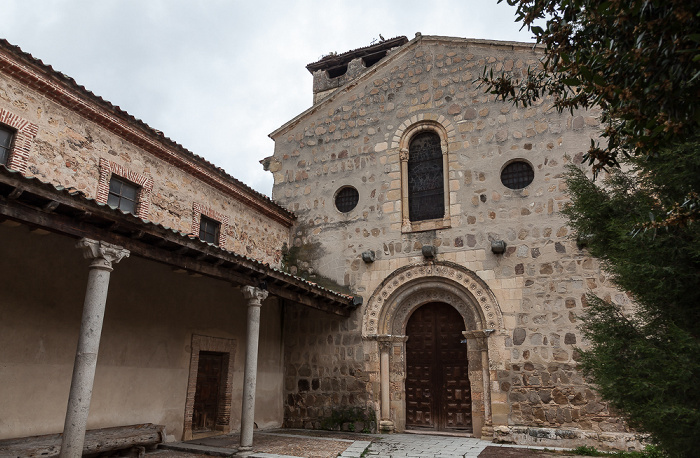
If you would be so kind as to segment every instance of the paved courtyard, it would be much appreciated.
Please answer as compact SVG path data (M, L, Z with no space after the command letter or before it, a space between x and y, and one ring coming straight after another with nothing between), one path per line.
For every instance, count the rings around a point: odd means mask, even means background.
M416 434L401 434L379 435L300 430L256 431L254 440L255 446L250 458L292 458L296 457L315 458L358 458L362 457L377 458L468 458L472 457L491 458L537 458L560 457L564 455L539 447L527 448L509 445L501 445L469 437ZM154 458L203 458L207 456L230 456L238 450L238 436L233 434L181 443L167 444L168 449L149 453Z
M477 457L491 443L473 438L408 434L395 434L384 436L380 440L371 444L369 448L368 456L379 458L416 457L438 457L442 458L463 457Z

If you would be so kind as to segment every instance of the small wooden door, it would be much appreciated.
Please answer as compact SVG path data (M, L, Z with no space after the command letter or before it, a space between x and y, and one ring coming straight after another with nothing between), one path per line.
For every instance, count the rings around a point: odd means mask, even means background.
M464 321L459 313L450 305L443 303L429 303L416 310L409 319L406 333L408 337L406 345L407 370L406 375L406 426L412 428L421 428L437 430L471 430L471 393L467 365L467 349L461 332L465 330Z
M223 364L223 353L210 352L200 351L199 358L196 387L193 416L193 431L210 430L214 430L218 416L219 400L219 394L221 386L221 376Z

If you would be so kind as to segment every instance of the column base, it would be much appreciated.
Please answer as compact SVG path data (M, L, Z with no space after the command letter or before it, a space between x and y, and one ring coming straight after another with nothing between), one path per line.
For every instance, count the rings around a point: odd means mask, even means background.
M379 423L379 429L380 433L393 433L395 429L394 421L390 420L381 420Z
M238 448L238 450L235 455L238 456L248 456L252 454L253 453L252 448L252 446L242 446Z
M488 423L482 427L481 432L481 438L482 440L493 441L494 439L494 429L492 424Z

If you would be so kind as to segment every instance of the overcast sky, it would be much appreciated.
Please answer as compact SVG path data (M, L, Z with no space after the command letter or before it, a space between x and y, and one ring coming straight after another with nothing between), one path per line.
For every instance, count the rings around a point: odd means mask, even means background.
M317 0L240 1L236 0L0 0L0 36L76 80L81 85L140 119L193 152L207 159L262 193L271 195L272 175L262 170L259 160L272 154L274 145L268 134L309 107L312 102L312 76L304 67L331 52L340 53L368 45L381 34L387 39L402 35L412 40L416 34L522 41L531 41L530 34L514 22L514 8L494 0L462 0L404 1L360 0L349 1Z

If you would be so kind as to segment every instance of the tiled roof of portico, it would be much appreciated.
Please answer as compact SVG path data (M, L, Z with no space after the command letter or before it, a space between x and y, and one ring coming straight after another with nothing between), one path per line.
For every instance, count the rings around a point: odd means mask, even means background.
M180 269L241 285L264 286L272 295L331 313L346 316L360 303L357 298L330 290L256 260L202 241L192 234L187 234L115 209L85 196L82 192L47 183L35 177L28 177L0 165L0 221L10 219L34 227L76 238L88 237L122 246L136 256L167 264Z

